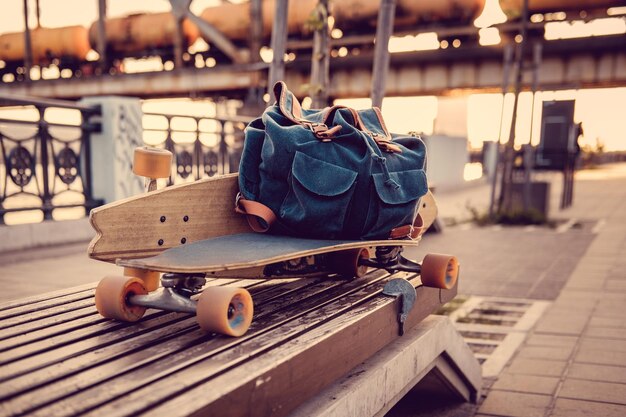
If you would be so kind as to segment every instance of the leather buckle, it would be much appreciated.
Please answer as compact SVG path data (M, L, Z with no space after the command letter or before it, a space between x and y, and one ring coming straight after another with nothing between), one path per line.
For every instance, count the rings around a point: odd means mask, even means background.
M305 126L314 133L315 136L323 142L330 142L336 133L341 130L341 126L336 126L329 128L326 124L322 123L304 123L304 127Z

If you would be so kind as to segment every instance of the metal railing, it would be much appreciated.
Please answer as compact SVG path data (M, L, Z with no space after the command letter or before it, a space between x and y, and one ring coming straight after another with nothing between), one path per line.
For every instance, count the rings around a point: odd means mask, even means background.
M170 150L174 155L175 170L170 179L170 185L228 173L237 172L243 146L245 126L253 119L239 116L219 117L207 117L154 113L144 113L144 142L150 145L161 147Z
M6 114L8 109L14 112L29 109L34 116L25 120L19 117L0 115L0 145L2 157L0 164L0 224L4 223L6 213L37 211L43 212L43 220L53 219L53 210L82 207L87 211L102 203L93 199L91 191L90 146L90 133L100 131L100 123L92 120L94 116L100 115L100 108L96 106L86 106L67 101L51 100L29 97L20 97L4 94L0 96L0 110ZM79 114L76 122L68 123L61 121L52 123L46 115L59 109Z

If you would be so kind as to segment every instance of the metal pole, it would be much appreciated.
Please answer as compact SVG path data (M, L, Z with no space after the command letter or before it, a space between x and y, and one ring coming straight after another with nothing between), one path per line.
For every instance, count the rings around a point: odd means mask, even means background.
M513 51L511 44L504 46L503 69L502 91L503 99L501 109L500 121L497 134L496 153L496 158L494 170L491 180L492 180L490 197L489 212L489 217L493 219L495 197L497 184L497 180L499 176L500 167L502 158L501 151L501 133L503 121L505 101L506 94L508 90Z
M533 63L532 82L532 86L531 86L533 98L531 105L531 119L530 124L531 128L530 141L532 141L532 137L534 118L535 94L539 87L538 84L539 69L541 65L542 61L542 42L536 42L533 47Z
M262 0L251 0L250 5L250 35L248 40L250 53L250 63L253 64L261 61L260 52L262 46L263 36L262 5ZM261 74L257 71L252 74L253 80L252 85L249 87L245 105L242 111L256 116L263 111L264 105L262 97L264 93L261 83Z
M262 7L262 0L250 0L250 21L251 23L249 40L250 56L250 63L255 63L260 61L260 51L262 46L263 34Z
M92 117L93 113L89 112L81 111L81 116L82 120L81 125L81 145L85 163L80 167L84 169L81 176L83 184L83 193L85 200L85 214L88 215L93 203L93 196L92 192L93 186L92 180L91 159L91 150L90 137L94 132L93 124L88 120Z
M510 130L508 140L505 146L504 161L504 170L502 178L498 211L501 212L510 209L512 188L512 180L514 152L514 145L515 131L517 116L517 109L523 74L523 69L524 47L526 40L526 34L528 15L528 0L524 0L521 21L521 33L522 39L516 51L516 57L515 64L516 74L514 96L513 112Z
M534 168L534 163L532 145L532 139L534 116L534 106L536 93L538 85L538 71L541 61L542 45L538 41L533 47L532 87L531 85L532 99L531 106L529 142L524 151L524 181L523 198L524 210L526 211L530 208L531 200L531 188L532 172Z
M98 29L97 50L99 54L99 62L100 68L103 73L107 70L106 37L106 27L105 23L106 17L106 0L98 0L98 6L99 12L97 28Z
M371 94L372 106L378 107L382 107L382 101L385 94L385 86L387 73L389 65L389 55L388 46L389 40L393 31L395 11L396 4L395 0L382 0L378 17L374 58L372 88Z
M28 19L28 0L23 0L24 10L24 23L25 27L24 32L25 50L24 61L24 74L25 80L30 80L30 71L33 64L33 58L31 36Z
M286 50L287 36L288 0L276 0L275 7L274 19L271 37L271 48L273 52L273 57L269 72L268 89L271 90L276 82L284 79L285 73L284 55Z
M36 18L37 28L41 27L40 20L40 1L38 0L36 0Z
M328 5L328 0L319 0L316 12L316 16L319 21L314 33L311 72L311 86L312 108L322 108L328 106L329 68L329 46Z
M183 19L185 18L175 15L174 15L176 26L174 36L174 59L175 69L182 69L183 65L183 57L182 59L183 51Z
M38 134L40 141L40 148L42 176L42 188L43 192L42 199L42 204L44 216L44 220L52 220L52 196L50 193L49 160L48 144L50 139L48 128L48 123L45 119L45 107L38 107L37 109L39 113L38 130Z

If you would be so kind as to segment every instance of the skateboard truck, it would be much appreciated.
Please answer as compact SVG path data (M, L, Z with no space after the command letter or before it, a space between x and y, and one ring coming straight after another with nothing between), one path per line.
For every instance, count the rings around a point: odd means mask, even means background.
M387 282L383 289L383 294L394 297L400 297L400 306L398 315L399 335L403 337L404 331L404 324L408 316L408 314L414 305L416 298L416 290L406 279L396 278Z
M191 300L191 295L198 294L206 282L205 274L164 274L161 281L163 287L162 291L153 292L143 295L131 295L128 300L134 305L150 308L154 308L177 312L188 313L195 314L197 309L196 301Z
M416 273L420 274L422 270L421 264L410 260L406 258L402 255L402 247L393 247L383 246L376 248L376 254L375 259L360 259L360 264L370 267L387 270L389 272L395 272L399 271Z

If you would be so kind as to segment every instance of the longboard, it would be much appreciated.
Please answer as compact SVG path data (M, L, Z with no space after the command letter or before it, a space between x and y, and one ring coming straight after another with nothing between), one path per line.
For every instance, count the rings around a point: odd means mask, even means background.
M196 314L200 325L205 330L235 336L244 335L252 320L253 306L250 294L242 288L226 287L209 287L202 290L208 275L249 277L270 277L292 273L299 276L340 271L332 269L347 263L347 275L356 276L369 266L393 270L407 270L420 273L424 284L430 279L432 286L448 289L455 285L458 269L456 258L445 255L427 255L422 265L397 256L402 246L417 246L421 235L415 240L339 241L316 240L247 233L250 229L244 216L235 213L234 202L238 190L237 173L225 176L162 189L109 204L93 210L89 219L97 234L89 245L88 253L90 257L124 266L126 276L106 276L98 285L95 295L96 308L104 317L127 321L138 321L149 307ZM429 193L421 199L419 213L425 230L434 222L437 212L434 197ZM395 263L380 263L379 248L390 257ZM314 269L292 268L296 259L302 265L314 265ZM160 271L165 273L160 281L163 288L157 290ZM330 259L332 254L343 254L338 261ZM368 250L376 251L375 258Z

